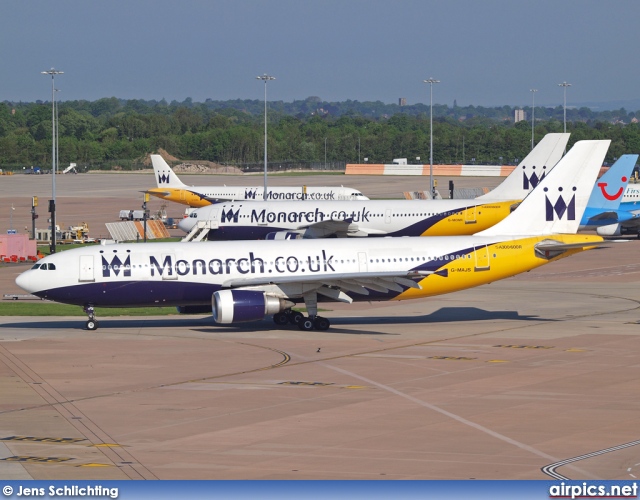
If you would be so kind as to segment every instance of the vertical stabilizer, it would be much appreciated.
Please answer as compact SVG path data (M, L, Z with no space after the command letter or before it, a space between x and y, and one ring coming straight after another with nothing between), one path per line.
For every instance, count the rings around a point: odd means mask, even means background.
M627 154L621 156L598 180L592 191L588 204L589 209L617 210L622 200L624 192L627 186L638 158L638 154Z
M526 236L556 234L558 233L573 234L577 232L584 211L611 141L607 140L578 141L558 164L519 205L510 215L494 226L477 234L484 236Z
M158 188L180 188L185 186L179 179L170 167L162 157L161 155L150 155Z
M479 200L520 200L525 198L529 193L533 189L538 185L560 160L566 148L570 135L569 133L548 133L542 139L505 180L490 192L477 198Z

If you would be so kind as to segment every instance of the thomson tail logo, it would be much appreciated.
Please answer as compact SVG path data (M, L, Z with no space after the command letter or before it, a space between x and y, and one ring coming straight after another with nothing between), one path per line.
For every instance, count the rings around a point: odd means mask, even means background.
M545 195L546 217L546 221L554 221L555 219L554 215L557 215L558 219L562 219L566 212L567 215L567 220L575 221L575 192L577 188L573 186L572 190L574 193L567 204L562 194L563 188L559 186L558 191L561 193L555 203L552 202L547 195ZM548 188L544 188L545 193L548 192Z
M608 183L603 183L601 182L596 184L600 189L604 198L610 201L613 201L619 198L623 194L624 190L623 186L619 187L618 191L613 195L608 194L606 190ZM624 183L628 182L627 181L627 177L623 176L620 180Z
M534 166L531 168L535 171L529 176L527 176L526 167L527 166L523 166L523 190L529 190L535 188L544 178L546 174L546 166L542 166L543 172L539 178L536 172L535 172L536 167Z
M169 174L162 173L158 175L158 183L161 184L168 184L170 180L170 174Z
M111 271L116 276L120 275L120 271L123 271L123 277L130 277L131 273L130 256L127 256L126 260L123 263L116 254L110 263L103 255L102 257L102 277L111 277Z

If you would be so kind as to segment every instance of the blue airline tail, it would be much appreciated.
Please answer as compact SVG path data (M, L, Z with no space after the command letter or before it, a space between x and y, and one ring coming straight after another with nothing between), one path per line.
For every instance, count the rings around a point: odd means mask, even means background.
M633 213L619 209L621 201L631 175L638 158L638 154L628 154L620 157L601 178L597 180L590 197L580 224L580 229L586 229L623 222L635 218Z

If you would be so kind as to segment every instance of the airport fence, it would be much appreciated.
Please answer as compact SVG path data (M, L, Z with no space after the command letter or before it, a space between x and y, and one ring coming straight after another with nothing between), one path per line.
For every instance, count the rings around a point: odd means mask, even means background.
M286 160L282 161L268 161L268 172L273 173L293 171L312 171L317 172L328 171L345 172L347 162L343 161L321 162ZM112 160L95 163L85 163L77 162L76 167L77 172L82 173L92 170L117 171L131 171L142 170L151 168L151 165L146 165L140 160L123 159L121 160ZM220 163L220 165L234 167L241 170L245 173L256 173L264 171L264 162L255 162L253 163ZM30 166L13 164L11 165L1 165L0 171L11 172L16 174L23 173L34 173ZM41 168L39 173L50 173L50 166ZM68 162L59 166L58 174L68 166ZM184 160L188 163L197 164L198 160ZM171 164L177 164L175 161Z
M346 162L342 161L323 162L305 161L285 160L283 161L272 161L267 163L267 170L272 173L303 170L304 171L344 171L346 168ZM264 172L264 162L256 162L254 163L242 163L232 165L247 173Z

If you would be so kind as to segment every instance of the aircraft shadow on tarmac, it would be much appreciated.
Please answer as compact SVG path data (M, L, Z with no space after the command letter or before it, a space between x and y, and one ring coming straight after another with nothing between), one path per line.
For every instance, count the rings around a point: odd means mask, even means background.
M429 314L412 316L374 316L342 317L330 318L332 325L328 333L394 335L396 334L367 330L350 330L338 327L344 327L360 325L377 325L386 324L409 325L427 325L437 323L445 323L502 320L519 321L555 321L536 316L528 315L521 315L516 311L489 311L473 307L444 307ZM128 328L187 328L206 333L211 332L228 333L254 331L272 331L280 329L269 318L262 321L235 325L216 325L211 316L198 317L134 318L100 318L100 328L97 333L104 329L112 330ZM58 320L52 319L37 321L28 321L17 323L2 323L0 327L22 329L84 329L84 322L83 318L73 319L66 318Z

